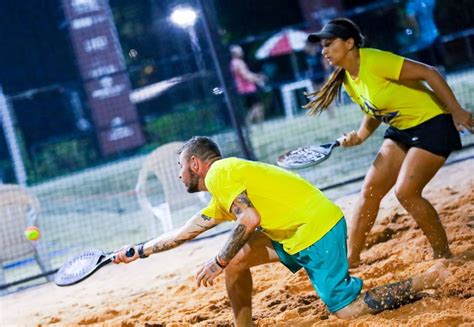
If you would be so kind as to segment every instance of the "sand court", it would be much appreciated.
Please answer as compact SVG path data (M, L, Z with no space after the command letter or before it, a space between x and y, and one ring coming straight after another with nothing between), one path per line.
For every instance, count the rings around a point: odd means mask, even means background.
M180 247L128 265L108 265L85 281L73 286L60 288L51 283L1 297L1 326L8 326L228 326L232 325L231 307L225 291L223 276L219 276L213 287L197 288L194 276L199 267L216 253L226 241L228 234L223 234L212 238L185 244ZM254 284L253 294L254 320L257 326L433 326L466 326L474 324L474 232L474 177L472 173L474 159L469 159L442 168L426 188L424 195L434 204L446 229L451 249L456 258L449 260L449 269L452 275L440 289L427 291L423 299L396 310L362 317L349 321L343 321L330 314L313 289L305 273L301 271L293 275L282 264L267 264L252 269ZM426 270L434 263L428 241L414 221L397 202L392 191L383 201L377 221L368 239L367 249L362 253L362 265L351 272L364 280L364 289L405 278ZM348 218L352 215L352 208L357 198L357 193L336 199Z

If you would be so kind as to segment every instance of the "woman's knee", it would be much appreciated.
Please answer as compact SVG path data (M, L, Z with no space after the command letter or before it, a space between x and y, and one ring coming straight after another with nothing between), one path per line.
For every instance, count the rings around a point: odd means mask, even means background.
M361 191L361 199L368 201L380 201L385 196L395 183L395 180L387 175L388 170L378 167L377 159L372 165L367 173L362 186Z
M405 184L397 184L394 191L396 197L402 206L406 207L412 205L415 200L421 197L421 191L423 190L417 190L410 186Z
M365 181L362 187L360 195L362 200L365 201L381 201L381 200L385 195L388 191L385 191L383 187L378 183L374 183L373 181Z

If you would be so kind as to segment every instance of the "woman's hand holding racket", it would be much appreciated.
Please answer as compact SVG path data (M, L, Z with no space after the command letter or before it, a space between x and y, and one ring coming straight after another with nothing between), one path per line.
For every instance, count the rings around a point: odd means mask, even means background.
M339 146L348 147L361 144L363 140L355 130L344 134L334 142L318 145L314 145L303 147L288 151L278 157L276 162L278 166L288 169L300 169L309 167L320 163L329 158L333 149Z
M286 152L279 156L276 161L277 165L283 168L288 169L300 169L309 167L318 164L327 159L330 155L333 149L340 145L340 139L333 142L319 145L313 145L302 147L297 148Z
M342 137L338 138L338 141L342 147L349 147L358 145L362 143L363 143L363 141L356 131L352 131L348 133L344 133Z

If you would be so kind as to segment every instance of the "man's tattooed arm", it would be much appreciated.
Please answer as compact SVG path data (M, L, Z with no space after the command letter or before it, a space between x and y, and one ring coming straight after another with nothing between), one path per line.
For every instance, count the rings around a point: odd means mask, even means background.
M225 245L218 255L218 260L225 265L240 251L247 242L256 228L260 223L260 216L258 212L254 207L247 195L246 190L236 197L231 207L231 212L237 217L237 224Z
M221 222L201 213L198 213L191 218L183 227L176 231L174 231L158 236L158 237L148 241L144 245L144 253L147 255L160 252L174 248L194 238L200 234L220 223Z

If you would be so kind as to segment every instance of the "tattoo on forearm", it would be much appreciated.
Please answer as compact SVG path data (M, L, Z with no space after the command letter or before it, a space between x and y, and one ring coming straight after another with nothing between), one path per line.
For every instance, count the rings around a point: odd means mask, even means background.
M201 218L206 221L211 221L212 219L212 218L204 214L201 214Z
M248 241L252 233L246 233L246 225L240 224L234 228L229 239L222 250L220 251L219 256L224 262L229 262Z
M152 248L153 253L156 253L171 249L176 247L182 244L198 235L203 231L201 230L198 231L190 232L185 237L178 239L167 240L163 241L161 240L154 244Z
M173 236L166 236L164 235L155 241L155 244L153 244L152 249L153 253L161 252L167 250L171 249L180 245L194 238L198 235L207 230L215 226L216 224L212 217L203 214L199 214L191 219L185 227L186 231L179 232L179 234L173 238Z
M156 253L171 249L180 245L187 241L187 239L182 239L180 240L172 240L156 243L158 244L154 244L152 249L154 254L155 253Z

